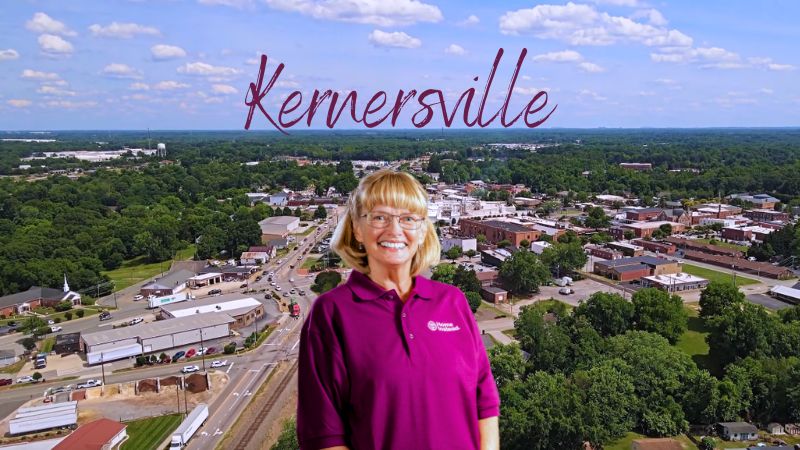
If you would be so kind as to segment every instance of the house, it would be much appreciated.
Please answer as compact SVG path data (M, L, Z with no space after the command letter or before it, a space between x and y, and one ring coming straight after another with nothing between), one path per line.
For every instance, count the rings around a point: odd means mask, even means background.
M127 438L126 425L119 422L103 418L82 425L53 447L53 450L104 450L114 448Z
M492 303L500 303L508 301L508 292L502 288L491 286L487 287L483 287L480 292L481 297L485 300Z
M624 169L639 171L647 171L652 170L652 163L620 163L619 166Z
M800 435L800 424L794 423L789 423L784 426L784 430L787 434L795 436Z
M173 295L179 293L187 287L187 283L189 279L195 276L194 272L184 269L179 269L168 274L144 286L140 290L140 294L144 296L154 295L159 296Z
M275 194L269 195L269 204L273 206L278 206L283 207L287 205L289 199L289 195L285 192L279 192Z
M270 258L266 252L243 252L240 257L240 263L243 265L248 265L265 264Z
M715 428L719 436L728 441L749 441L758 439L758 430L754 425L744 422L721 422L716 424Z
M45 287L33 286L26 291L21 292L0 297L0 315L7 317L20 314L42 306L52 307L63 301L69 301L73 306L77 306L81 304L81 296L76 292L71 291L65 280L65 284L62 290Z
M638 439L633 441L631 445L631 450L683 450L684 448L680 442L671 438L649 438L647 439Z
M276 256L276 249L274 246L266 245L264 246L251 246L248 250L248 252L263 252L267 254L269 260Z
M774 423L769 423L766 427L766 431L770 434L777 435L781 435L786 434L784 427L779 423L773 422Z

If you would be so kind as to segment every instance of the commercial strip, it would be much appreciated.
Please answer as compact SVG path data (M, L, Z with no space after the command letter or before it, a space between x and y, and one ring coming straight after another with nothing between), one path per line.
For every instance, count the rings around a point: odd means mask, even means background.
M685 273L678 273L676 274L666 274L642 277L641 281L642 287L649 288L647 287L657 288L669 292L679 292L693 290L703 289L709 284L709 280Z
M265 317L264 305L259 301L251 297L244 297L240 294L231 294L215 297L211 297L193 301L167 305L160 308L158 318L170 321L181 318L193 318L212 313L224 313L235 319L230 328L238 329L252 325L256 321Z

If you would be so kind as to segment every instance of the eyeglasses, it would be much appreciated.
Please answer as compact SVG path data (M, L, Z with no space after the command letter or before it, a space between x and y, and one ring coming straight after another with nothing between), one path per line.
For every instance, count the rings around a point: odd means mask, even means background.
M381 229L389 227L393 218L397 218L401 228L409 230L414 230L419 229L424 219L412 214L394 215L386 213L378 212L376 213L368 213L361 216L362 218L366 218L369 225L374 228Z

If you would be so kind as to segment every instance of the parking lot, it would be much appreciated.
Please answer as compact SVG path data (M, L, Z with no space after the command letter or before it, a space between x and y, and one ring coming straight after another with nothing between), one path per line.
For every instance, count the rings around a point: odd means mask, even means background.
M573 306L577 306L595 292L606 292L622 294L622 291L613 287L591 279L586 279L574 282L572 286L569 286L574 292L568 295L559 294L560 286L540 286L540 292L529 299L514 302L514 310L515 316L518 312L520 307L534 303L538 301L553 298Z

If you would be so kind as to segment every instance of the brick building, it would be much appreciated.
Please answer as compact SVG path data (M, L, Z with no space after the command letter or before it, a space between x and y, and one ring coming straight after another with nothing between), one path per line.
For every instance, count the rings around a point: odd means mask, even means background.
M678 248L674 244L667 242L649 241L641 239L638 239L631 242L634 244L643 247L645 250L658 253L670 255L674 254Z
M632 281L647 276L670 274L680 273L680 266L678 262L650 256L640 256L608 261L598 261L594 263L594 272L599 275L604 276L619 281Z
M756 209L745 212L743 215L746 217L759 222L771 222L775 221L782 222L788 222L789 218L789 214L782 212L766 209Z
M521 241L526 240L532 243L540 238L541 232L518 223L496 220L487 220L481 221L469 219L462 219L459 223L460 230L459 235L466 237L476 237L481 234L486 237L486 242L496 244L504 240L508 240L516 248L520 247Z

